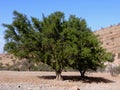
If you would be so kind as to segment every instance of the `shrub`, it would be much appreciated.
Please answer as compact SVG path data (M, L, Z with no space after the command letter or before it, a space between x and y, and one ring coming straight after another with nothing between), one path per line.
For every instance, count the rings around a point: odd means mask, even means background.
M109 73L110 71L111 76L118 76L116 75L120 74L120 65L118 66L112 65L114 64L109 64L108 69Z

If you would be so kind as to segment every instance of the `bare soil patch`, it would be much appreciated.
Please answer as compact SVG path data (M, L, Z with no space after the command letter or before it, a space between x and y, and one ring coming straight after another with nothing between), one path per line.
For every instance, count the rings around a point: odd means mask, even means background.
M79 72L64 72L62 73L63 79L63 81L56 81L55 78L55 73L53 72L26 72L8 71L0 71L0 90L77 90L78 87L81 90L113 90L120 90L120 75L116 76L117 77L113 77L108 73L89 73L85 74L88 76L85 79L81 79L79 75L80 75Z

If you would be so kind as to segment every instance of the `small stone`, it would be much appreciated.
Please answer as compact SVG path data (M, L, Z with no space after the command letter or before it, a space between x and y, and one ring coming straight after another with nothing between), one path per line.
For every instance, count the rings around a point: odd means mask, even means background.
M20 88L20 85L17 87Z

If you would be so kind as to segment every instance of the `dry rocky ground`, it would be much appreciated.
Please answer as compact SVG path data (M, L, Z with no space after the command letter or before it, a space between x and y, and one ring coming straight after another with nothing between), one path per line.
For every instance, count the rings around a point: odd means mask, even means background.
M113 77L108 73L87 73L87 78L83 80L84 79L80 79L79 74L79 72L64 72L62 73L64 81L56 81L55 78L55 73L53 72L25 72L7 71L0 71L0 90L120 90L120 75L115 76L117 77Z

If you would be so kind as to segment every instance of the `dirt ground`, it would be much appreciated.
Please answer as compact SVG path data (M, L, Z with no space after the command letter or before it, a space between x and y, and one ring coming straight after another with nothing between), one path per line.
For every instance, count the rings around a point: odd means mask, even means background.
M63 81L59 81L55 80L55 73L53 72L26 72L8 71L0 71L0 90L120 90L120 75L113 77L108 73L87 73L86 76L87 76L86 79L82 79L78 76L80 75L79 72L64 72L62 73L63 79Z

